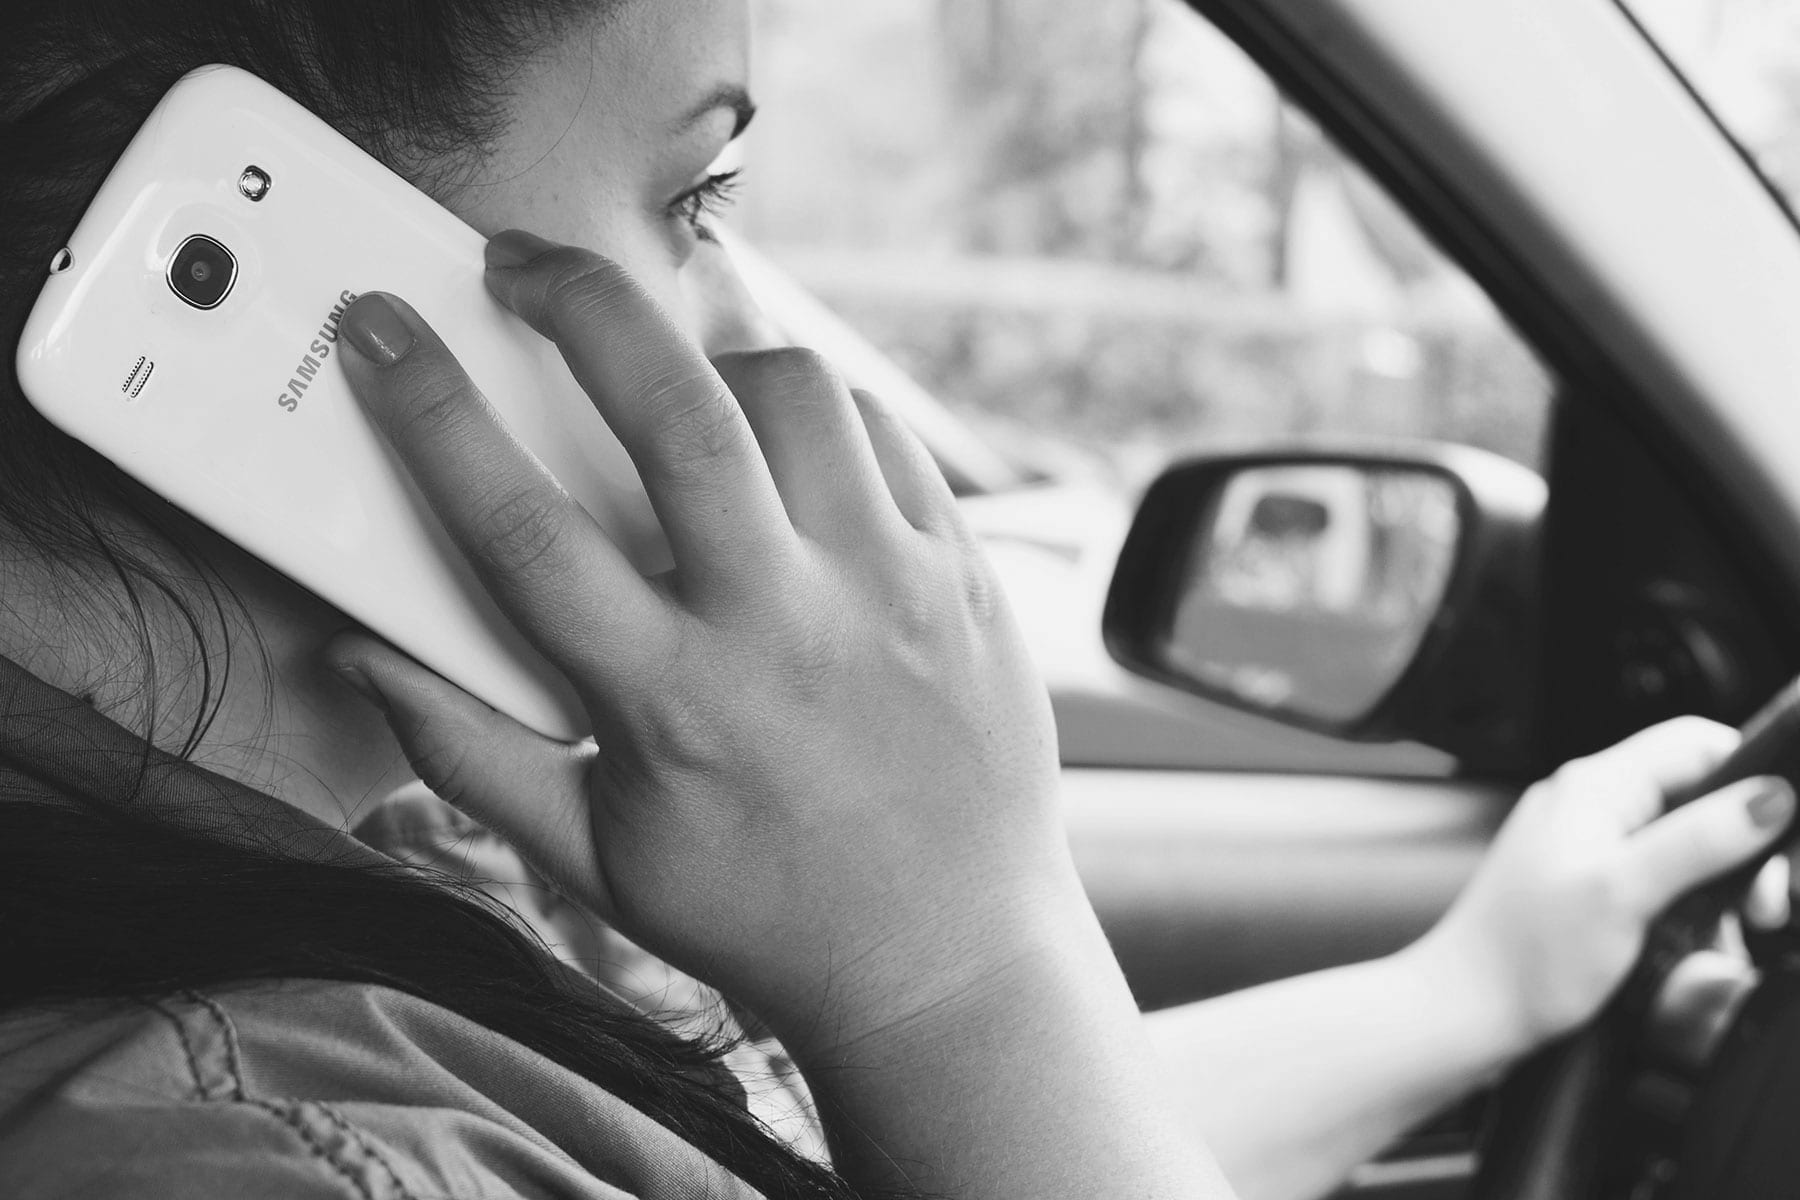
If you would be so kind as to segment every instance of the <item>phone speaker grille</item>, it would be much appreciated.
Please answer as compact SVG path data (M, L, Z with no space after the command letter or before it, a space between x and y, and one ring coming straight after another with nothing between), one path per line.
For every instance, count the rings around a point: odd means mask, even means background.
M134 400L144 391L157 365L146 356L139 356L134 364L120 385L120 392L129 399Z

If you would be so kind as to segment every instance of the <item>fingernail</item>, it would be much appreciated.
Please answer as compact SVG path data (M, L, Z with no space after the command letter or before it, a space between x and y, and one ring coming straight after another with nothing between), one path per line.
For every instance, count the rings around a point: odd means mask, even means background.
M385 711L387 706L381 694L360 670L349 666L338 666L333 668L334 672L343 683L361 695L376 707Z
M1748 808L1752 821L1758 828L1768 830L1785 826L1794 814L1796 800L1793 789L1784 779L1772 778L1748 802Z
M398 362L412 349L415 340L412 330L388 300L377 292L361 297L350 306L342 321L341 333L358 351L379 364L390 365Z
M492 268L508 268L520 266L537 258L555 247L554 243L525 231L514 229L501 232L487 243L485 256L487 265Z

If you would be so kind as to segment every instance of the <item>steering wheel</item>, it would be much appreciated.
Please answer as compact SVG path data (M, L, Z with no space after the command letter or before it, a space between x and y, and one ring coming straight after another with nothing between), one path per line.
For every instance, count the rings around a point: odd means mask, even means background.
M1680 1128L1710 1127L1708 1107L1731 1102L1723 1087L1766 1086L1769 1057L1763 1044L1781 1036L1800 1051L1800 974L1771 972L1775 954L1770 944L1753 943L1753 960L1764 978L1744 1006L1692 1107L1660 1119L1646 1109L1642 1073L1651 1059L1644 1036L1651 1009L1676 968L1694 951L1714 945L1722 918L1737 904L1767 856L1680 899L1653 925L1633 974L1591 1025L1520 1064L1503 1083L1497 1095L1473 1191L1474 1200L1641 1200L1699 1196L1676 1153ZM1774 774L1800 784L1800 680L1796 680L1746 726L1741 747L1705 780L1668 800L1671 809L1745 777ZM1775 1196L1795 1196L1800 1174L1788 1172ZM1789 1136L1785 1140L1800 1154L1800 1138ZM1744 1200L1738 1194L1719 1193L1719 1200ZM1800 1098L1800 1076L1791 1087Z

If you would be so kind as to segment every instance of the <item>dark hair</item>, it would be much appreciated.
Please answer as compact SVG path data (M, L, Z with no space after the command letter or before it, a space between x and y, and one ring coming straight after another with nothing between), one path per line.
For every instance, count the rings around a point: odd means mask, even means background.
M46 267L149 110L178 77L207 62L237 64L274 84L415 183L442 196L456 187L505 127L506 78L519 63L580 17L599 21L619 0L9 0L0 6L0 344L8 349L0 376L0 544L52 566L63 578L104 578L116 600L77 614L137 643L147 738L157 735L156 701L171 680L199 695L178 755L192 754L215 713L230 660L235 603L184 517L43 420L22 397L11 356ZM683 1039L581 985L504 918L464 892L406 871L285 857L226 837L203 837L105 809L80 811L13 796L0 801L0 1009L77 997L138 995L245 980L318 976L401 988L507 1035L614 1091L771 1196L853 1196L846 1182L785 1148L708 1077L718 1049ZM192 650L158 672L158 654L180 653L151 627L167 611L185 628Z

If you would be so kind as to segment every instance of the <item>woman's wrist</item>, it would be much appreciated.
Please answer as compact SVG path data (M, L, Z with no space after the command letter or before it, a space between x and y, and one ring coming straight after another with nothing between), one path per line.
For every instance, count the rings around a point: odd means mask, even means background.
M1136 1014L1117 966L1071 864L1035 882L1034 895L962 920L919 924L847 961L824 983L820 997L795 1008L759 1013L807 1073L846 1067L855 1069L899 1055L913 1056L923 1043L968 1037L971 1031L1028 1018L1035 1007L1078 991L1109 995Z
M937 1192L987 1179L980 1193L1005 1198L1049 1195L1225 1196L1228 1191L1200 1141L1178 1122L1154 1063L1144 1022L1084 895L1075 894L1058 920L1043 919L1008 935L1017 952L981 971L971 984L854 1037L817 1041L793 1052L813 1093L840 1169L862 1186Z
M1481 946L1474 944L1463 929L1447 920L1407 947L1381 961L1390 976L1395 997L1403 997L1422 1022L1427 1020L1457 1067L1473 1086L1496 1076L1515 1061L1538 1048L1545 1038L1532 1025L1511 981Z

